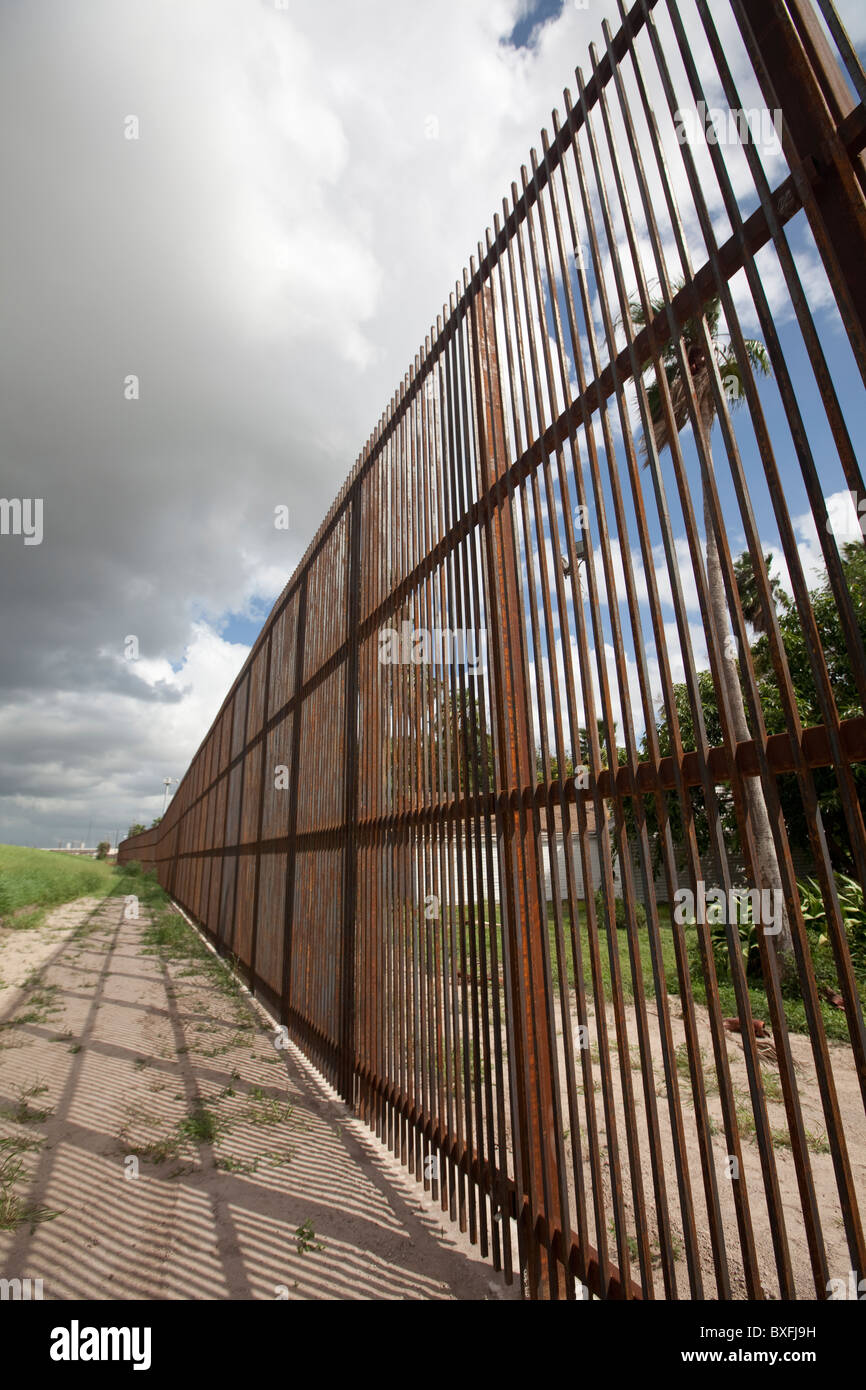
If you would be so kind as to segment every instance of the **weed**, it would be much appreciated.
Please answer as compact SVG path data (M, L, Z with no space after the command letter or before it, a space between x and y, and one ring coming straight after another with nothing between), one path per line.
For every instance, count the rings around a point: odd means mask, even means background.
M261 1087L255 1086L249 1094L245 1116L252 1125L278 1125L286 1122L291 1118L293 1111L293 1106L287 1103L283 1103L274 1097L266 1096Z
M17 1103L14 1108L6 1106L0 1108L0 1113L19 1124L42 1123L54 1112L49 1109L41 1109L30 1106L29 1101L48 1092L47 1084L38 1080L27 1087L21 1087L17 1093Z
M46 1142L43 1136L32 1137L28 1136L10 1136L0 1139L0 1156L4 1153L19 1153L39 1150Z
M822 1131L814 1132L806 1129L806 1135L807 1145L810 1151L817 1154L830 1153L830 1145L827 1135Z
M180 1122L178 1129L179 1136L198 1144L213 1144L222 1125L217 1117L203 1105L199 1104L194 1109L190 1115Z
M296 1229L294 1233L298 1255L312 1251L321 1251L326 1248L324 1243L320 1243L315 1240L315 1232L310 1217Z
M260 1157L250 1160L242 1160L232 1156L218 1157L216 1161L216 1167L223 1171L245 1174L252 1174L256 1171L261 1161Z
M10 1153L0 1161L0 1230L14 1230L20 1226L29 1224L32 1231L36 1224L53 1219L61 1213L40 1205L29 1205L13 1190L23 1171L23 1162Z
M738 1099L735 1106L737 1125L741 1138L754 1138L756 1131L756 1124L750 1101Z
M637 1261L638 1257L638 1243L635 1237L626 1234L626 1243L630 1257L633 1261ZM616 1233L616 1223L611 1219L608 1228L611 1234L615 1237Z

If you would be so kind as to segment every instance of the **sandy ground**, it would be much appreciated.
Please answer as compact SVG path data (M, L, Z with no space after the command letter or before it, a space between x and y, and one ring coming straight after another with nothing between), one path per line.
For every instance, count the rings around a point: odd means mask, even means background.
M677 1179L676 1151L656 1001L647 1001L648 1037L652 1068L646 1087L638 1042L637 1012L633 1004L623 1006L629 1045L618 1047L613 1007L605 1008L611 1060L612 1096L624 1207L631 1237L637 1232L635 1187L643 1193L643 1225L648 1232L655 1297L665 1298L659 1251L659 1226L649 1132L648 1092L654 1101L662 1161L655 1179L663 1185L670 1217L678 1298L689 1298L689 1280ZM852 1266L809 1036L790 1033L791 1051L829 1277L846 1280ZM760 1285L766 1298L782 1297L743 1045L738 1035L726 1034L725 1043L741 1142L742 1170L738 1180L747 1193ZM772 1138L771 1163L775 1170L796 1297L809 1300L817 1296L775 1051L762 1052L760 1066ZM740 1241L708 1008L695 1005L726 1260L734 1299L748 1297L742 1262ZM686 1065L687 1046L680 999L669 996L672 1040L677 1053L676 1082L683 1119L682 1172L691 1189L704 1298L717 1298L713 1253L691 1084ZM829 1042L830 1059L854 1183L862 1208L866 1191L866 1123L853 1054L848 1043ZM591 1099L578 1062L577 1077L581 1107L581 1149L587 1186L591 1185L586 1119L588 1105L594 1105L602 1146L602 1183L606 1216L612 1219L610 1145L604 1116L602 1075L598 1060L598 1017L591 1011L589 1030L593 1079ZM623 1082L628 1072L638 1125L632 1137L639 1161L640 1181L636 1185L629 1154ZM639 1264L632 1248L631 1277L639 1283ZM564 1055L560 1036L560 1067L564 1073ZM616 1247L611 1235L611 1255L616 1260Z
M609 1110L613 1123L606 1122L598 1011L590 1002L584 1051L578 1049L578 1014L572 1005L571 1020L577 1114L567 1111L566 1031L558 998L556 1006L557 1055L565 1130L571 1229L578 1236L580 1199L574 1177L573 1148L577 1150L588 1244L598 1250L600 1226L607 1235L609 1259L615 1264L629 1263L631 1280L640 1287L637 1229L646 1230L650 1260L647 1281L655 1298L691 1298L683 1212L677 1177L689 1191L696 1229L695 1264L699 1272L702 1298L719 1298L714 1266L714 1250L687 1057L686 1033L680 998L668 996L674 1059L674 1079L682 1115L683 1142L677 1147L665 1073L658 1008L655 998L647 1001L647 1027L650 1067L643 1068L635 1005L623 1004L624 1038L618 1038L613 1004L604 1007L610 1060ZM856 1262L849 1250L809 1036L791 1033L790 1044L828 1279L841 1279L845 1287ZM773 1300L783 1296L743 1046L739 1035L724 1033L741 1147L742 1169L736 1180L745 1193L762 1296ZM819 1296L810 1256L800 1191L775 1053L771 1047L759 1057L772 1141L769 1164L775 1174L796 1299L812 1300ZM697 1003L695 1012L707 1106L723 1248L733 1299L749 1297L743 1265L740 1237L708 1008ZM866 1206L866 1122L853 1053L849 1044L831 1040L828 1046L848 1157L861 1214ZM674 1288L667 1293L662 1275L660 1210L669 1212ZM625 1217L625 1261L618 1260L614 1219L613 1186L621 1193ZM654 1171L649 1119L653 1110L661 1161ZM591 1119L596 1129L597 1172L592 1163ZM512 1142L506 1079L507 1144ZM636 1124L626 1122L632 1106Z
M21 1139L24 1171L17 1189L27 1201L60 1213L53 1220L0 1233L0 1277L42 1279L45 1299L509 1299L519 1297L516 1282L510 1289L293 1048L275 1049L273 1028L247 997L216 992L187 961L166 964L141 949L143 921L124 920L121 898L100 903L83 899L52 912L41 929L5 933L0 940L0 1025L23 1019L0 1030L0 1136ZM203 1105L216 1122L216 1134L204 1139L194 1122Z

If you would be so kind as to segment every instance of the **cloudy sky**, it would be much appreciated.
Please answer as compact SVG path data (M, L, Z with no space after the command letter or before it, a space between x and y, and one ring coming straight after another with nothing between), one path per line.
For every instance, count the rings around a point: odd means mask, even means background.
M0 0L0 154L2 189L1 495L44 499L42 544L25 546L23 536L0 537L0 841L44 845L110 837L162 811L164 777L181 777L262 624L484 229L606 17L616 26L616 0L577 5L549 0L287 0L31 0ZM291 527L275 530L274 508L289 507ZM139 659L124 659L134 636Z

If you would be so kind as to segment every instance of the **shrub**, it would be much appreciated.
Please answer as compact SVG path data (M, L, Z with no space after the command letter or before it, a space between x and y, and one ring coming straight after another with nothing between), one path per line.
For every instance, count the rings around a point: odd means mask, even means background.
M835 876L841 914L854 968L858 975L866 974L866 902L862 886L849 876L840 873ZM820 886L814 878L806 878L798 882L802 913L809 934L811 951L819 978L826 976L833 957L832 948L827 931L827 914Z

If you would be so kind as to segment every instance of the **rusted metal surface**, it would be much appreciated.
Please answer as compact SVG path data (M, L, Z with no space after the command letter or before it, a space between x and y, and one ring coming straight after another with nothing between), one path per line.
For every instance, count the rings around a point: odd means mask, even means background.
M861 1215L866 1069L862 963L838 872L866 884L866 844L858 767L866 760L865 625L827 499L848 488L855 509L866 496L855 440L866 362L863 70L830 3L819 0L829 37L806 0L732 0L723 42L706 0L638 0L599 40L454 290L276 606L158 828L122 844L119 859L144 863L239 966L326 1077L480 1247L531 1298L827 1297L833 1278L866 1269ZM758 924L744 955L737 918L677 920L680 893L777 892L772 930ZM780 113L783 155L755 142L742 122L723 140L691 121L711 89L734 114L756 98ZM808 872L823 900L820 943L797 884ZM480 663L437 648L435 633L464 633ZM789 598L779 601L764 558L773 548ZM818 572L838 628L815 611ZM772 381L762 383L752 338L763 343Z

